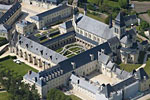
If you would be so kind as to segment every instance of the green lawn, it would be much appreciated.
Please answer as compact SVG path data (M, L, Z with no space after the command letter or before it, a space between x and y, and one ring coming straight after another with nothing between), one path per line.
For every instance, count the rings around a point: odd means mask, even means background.
M7 59L2 61L0 61L0 65L4 66L11 70L12 70L22 76L23 76L30 70L35 71L33 72L38 72L36 69L32 68L29 66L23 63L19 64L14 63L12 58Z
M114 1L108 0L104 0L104 4L105 4L111 7L116 7L120 8L120 7L119 3Z
M0 37L0 46L7 44L8 42L6 38Z
M7 92L3 92L1 93L0 94L0 100L9 100L8 95L8 93Z
M127 72L131 72L135 69L139 68L141 65L142 64L124 64L122 63L118 66L120 66L120 69L124 70L123 69L127 71Z
M60 48L56 50L57 53L61 52L63 49L64 48Z
M74 95L70 95L71 99L74 100L82 100L80 98Z
M104 22L105 20L106 19L99 17L101 16L90 14L92 13L87 13L87 17L88 16L99 21Z
M75 56L75 54L71 54L66 57L70 58L72 57Z
M150 77L150 59L149 57L146 63L146 67L145 65L144 69Z

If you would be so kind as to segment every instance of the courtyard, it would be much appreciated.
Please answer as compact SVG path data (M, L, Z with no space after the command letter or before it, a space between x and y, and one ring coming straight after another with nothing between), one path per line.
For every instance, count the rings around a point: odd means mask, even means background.
M79 54L87 50L86 49L86 48L80 45L75 42L75 43L68 44L63 47L56 50L56 52L57 52L69 58Z
M115 84L119 82L118 79L114 78L111 78L103 74L101 74L98 72L94 72L90 75L86 77L91 81L96 82L98 82L100 85L105 84L111 84L111 85Z

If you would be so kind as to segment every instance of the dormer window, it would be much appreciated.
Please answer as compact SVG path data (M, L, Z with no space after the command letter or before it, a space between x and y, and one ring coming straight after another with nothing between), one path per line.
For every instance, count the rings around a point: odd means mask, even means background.
M27 49L28 48L28 44L26 44Z
M43 55L43 50L39 51L41 52L41 55Z
M52 60L52 56L50 56L51 61Z

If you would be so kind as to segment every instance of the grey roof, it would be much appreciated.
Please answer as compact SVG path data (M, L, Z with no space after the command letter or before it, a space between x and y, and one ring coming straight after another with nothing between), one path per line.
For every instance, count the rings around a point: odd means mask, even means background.
M111 38L108 40L106 41L111 45L113 45L117 43L118 44L119 43L120 45L120 39L119 41L118 37L114 36L116 37Z
M96 46L98 45L98 42L92 40L78 33L75 33L77 38L79 38L87 42Z
M72 21L70 20L68 21L63 23L58 26L65 29L67 29L74 27L72 25Z
M79 14L78 17L77 21L76 24L77 22L77 27L78 27L88 32L100 37L104 39L109 39L113 37L114 37L113 30L113 28L109 28L109 25L106 24L102 22L96 20L85 15L81 14Z
M44 58L48 60L50 60L54 63L56 64L68 58L66 57L65 57L62 55L44 46L28 38L21 35L20 34L19 39L17 45L19 45L23 48L25 48L29 50L31 52Z
M104 93L106 98L109 98L112 91L113 92L114 91L113 87L109 84L107 84L103 89L101 92Z
M108 98L109 98L112 92L116 92L123 89L128 86L136 82L139 82L133 77L129 77L131 78L127 78L127 79L120 82L112 86L109 84L108 84L102 89L101 93L104 93L107 99Z
M120 11L115 20L115 24L121 27L125 26L124 17L123 13L121 12Z
M8 5L0 4L0 9L3 10L7 10L11 8L12 6L13 5Z
M8 25L4 24L0 24L0 33L8 33L9 31L12 27Z
M73 74L72 74L70 78L72 83L77 84L78 84L79 87L80 85L80 87L85 89L93 93L94 94L96 94L99 89L100 85L99 87L93 83L93 84L83 78L77 76ZM78 83L79 81L79 84Z
M18 25L20 27L25 27L32 24L32 23L26 20L23 20L19 22L15 25Z
M111 61L109 61L106 67L112 70L115 64L116 63L114 63Z
M37 1L42 2L51 3L58 4L62 1L60 0L37 0Z
M140 80L144 80L144 76L147 80L149 77L148 75L143 68L140 68L136 73L138 77Z
M49 40L42 43L41 44L45 46L50 46L48 45L52 44L56 42L58 42L62 40L63 40L68 37L73 36L75 37L75 32L73 31L66 33L59 36L55 38Z
M6 21L18 10L21 6L22 5L18 2L16 3L3 15L0 19L0 24L5 24Z
M104 64L107 65L108 62L110 58L111 57L103 53L99 53L98 57L99 55L98 60L99 61Z
M125 44L129 44L132 43L133 38L136 34L137 33L133 30L135 29L133 29L126 31L126 34L121 38L120 42Z
M80 67L92 61L91 60L90 54L93 54L94 58L94 60L97 60L98 58L98 51L101 51L101 49L104 49L106 54L108 54L112 53L111 48L110 48L108 43L106 42L93 48L81 53L78 55L72 57L68 59L62 61L57 65L53 67L46 70L42 71L38 73L39 75L38 81L41 77L46 77L53 74L54 73L61 70L63 71L63 74L65 74L72 71L73 70L73 66L72 66L71 62L74 62L76 64L76 68ZM42 87L42 84L36 83L37 84L41 85ZM51 80L55 78L57 77L55 77L51 79ZM31 81L30 77L29 78ZM58 77L60 76L56 76Z
M148 41L146 39L144 42L143 40L141 44L143 45L147 45L148 43Z
M55 8L49 10L36 15L35 16L31 16L30 18L37 21L42 20L42 18L46 16L57 12L63 10L67 8L70 8L71 10L71 7L66 5L66 4L61 5L63 6L59 6Z
M27 36L27 38L28 38L34 41L39 43L40 41L40 39L32 34L32 35Z
M127 21L137 19L137 16L135 15L129 15L124 17L124 21Z

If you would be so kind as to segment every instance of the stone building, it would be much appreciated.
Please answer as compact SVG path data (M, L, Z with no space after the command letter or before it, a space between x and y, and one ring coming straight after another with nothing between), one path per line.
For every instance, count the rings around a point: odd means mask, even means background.
M15 46L10 47L10 52L15 54L20 58L22 58L32 64L43 70L47 69L59 63L59 62L64 60L67 59L67 58L63 56L48 48L28 38L21 35L19 35L18 38L18 40L16 36L15 42L16 40L17 39L18 41L15 45Z
M68 21L59 25L59 29L61 34L69 32L74 30L73 26L72 25L72 21L70 21L72 20Z
M72 17L72 7L70 7L65 4L62 5L55 8L41 13L31 17L30 16L31 22L35 23L38 29L42 29L44 27L49 26L55 24L64 20Z
M34 32L35 24L25 20L23 20L19 22L16 24L16 31L21 34L25 35L29 35L33 33Z
M10 30L11 26L21 14L21 7L20 2L19 4L18 2L14 4L1 18L0 16L0 27L1 25L0 29L1 33L0 36L2 37L6 36L7 39L10 40L11 34L11 28Z
M22 0L23 3L27 3L27 4L35 6L44 8L48 9L52 7L52 6L56 6L60 4L61 2L61 0Z

